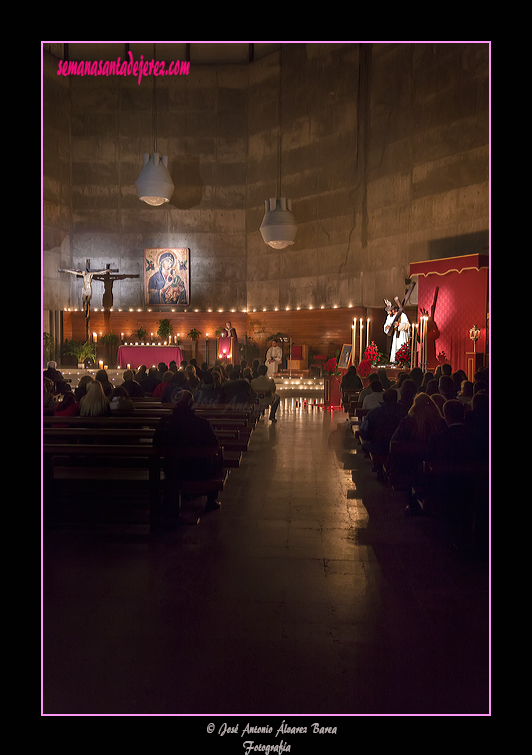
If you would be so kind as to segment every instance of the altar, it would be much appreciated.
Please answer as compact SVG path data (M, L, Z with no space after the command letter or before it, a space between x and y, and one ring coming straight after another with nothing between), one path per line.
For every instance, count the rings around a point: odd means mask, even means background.
M160 362L164 362L168 366L171 361L175 361L178 367L183 359L182 353L180 348L176 346L154 345L125 345L118 348L117 363L118 369L125 369L130 368L136 370L143 364L149 369L151 367L157 367Z

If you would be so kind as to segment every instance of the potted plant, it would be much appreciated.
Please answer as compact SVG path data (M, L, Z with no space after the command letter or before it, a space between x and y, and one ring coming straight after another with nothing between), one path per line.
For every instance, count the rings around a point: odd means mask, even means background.
M62 354L69 355L76 357L78 367L84 368L86 362L95 360L96 352L96 347L94 343L70 340L66 339L62 348Z
M203 333L194 328L193 328L187 333L187 337L191 339L193 343L193 347L192 350L193 354L193 358L196 358L197 348L197 342L199 338Z
M141 326L135 331L133 331L132 336L133 338L137 338L139 341L143 342L147 334L147 330Z
M105 356L104 363L116 365L117 361L117 353L119 340L119 336L117 335L112 330L107 334L101 336L100 343L104 346L105 352Z
M172 330L172 325L169 319L162 319L158 321L158 326L157 335L164 341L168 341L170 337Z
M54 338L52 337L50 333L46 332L43 335L43 352L44 362L49 362L53 354L55 346Z

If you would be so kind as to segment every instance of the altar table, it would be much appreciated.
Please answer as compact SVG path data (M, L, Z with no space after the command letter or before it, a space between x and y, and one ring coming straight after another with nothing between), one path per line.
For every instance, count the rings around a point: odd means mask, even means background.
M141 365L145 365L148 369L153 366L157 367L160 362L164 362L167 366L173 359L178 367L183 359L182 353L180 348L176 346L143 345L145 346L120 346L118 350L117 361L118 369L126 369L128 364L133 369L138 369Z

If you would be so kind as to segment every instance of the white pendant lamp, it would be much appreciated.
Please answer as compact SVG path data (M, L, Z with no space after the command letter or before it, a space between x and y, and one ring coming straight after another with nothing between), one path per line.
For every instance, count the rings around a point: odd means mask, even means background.
M297 225L294 217L291 211L291 200L281 197L279 198L271 198L265 201L265 215L260 227L260 232L264 242L273 248L278 249L282 249L294 243L297 232Z
M274 249L283 249L294 244L297 231L297 226L294 216L291 211L291 200L281 196L282 170L282 56L283 47L281 43L280 50L279 63L278 112L277 179L278 183L277 187L278 197L265 200L265 214L259 229L264 242Z
M158 206L170 201L174 188L173 182L167 168L168 164L168 159L166 155L161 155L156 152L152 154L144 153L143 158L143 167L135 184L138 192L139 199L153 206Z
M159 206L169 202L175 187L168 171L168 155L160 155L157 149L157 112L156 89L156 77L153 76L152 122L153 150L152 154L144 153L143 158L143 167L135 183L140 200L152 206ZM157 48L154 44L154 53Z

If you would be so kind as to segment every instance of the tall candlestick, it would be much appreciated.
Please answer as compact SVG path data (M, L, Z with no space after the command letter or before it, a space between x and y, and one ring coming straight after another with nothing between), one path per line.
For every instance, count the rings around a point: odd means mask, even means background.
M360 350L359 359L362 360L363 348L363 318L360 318Z
M415 324L411 324L411 350L410 367L411 371L414 367L414 342Z
M356 320L357 320L356 316L353 320L352 331L352 353L351 358L352 364L355 364L356 356Z
M366 325L366 347L368 347L370 342L370 318L367 318Z

